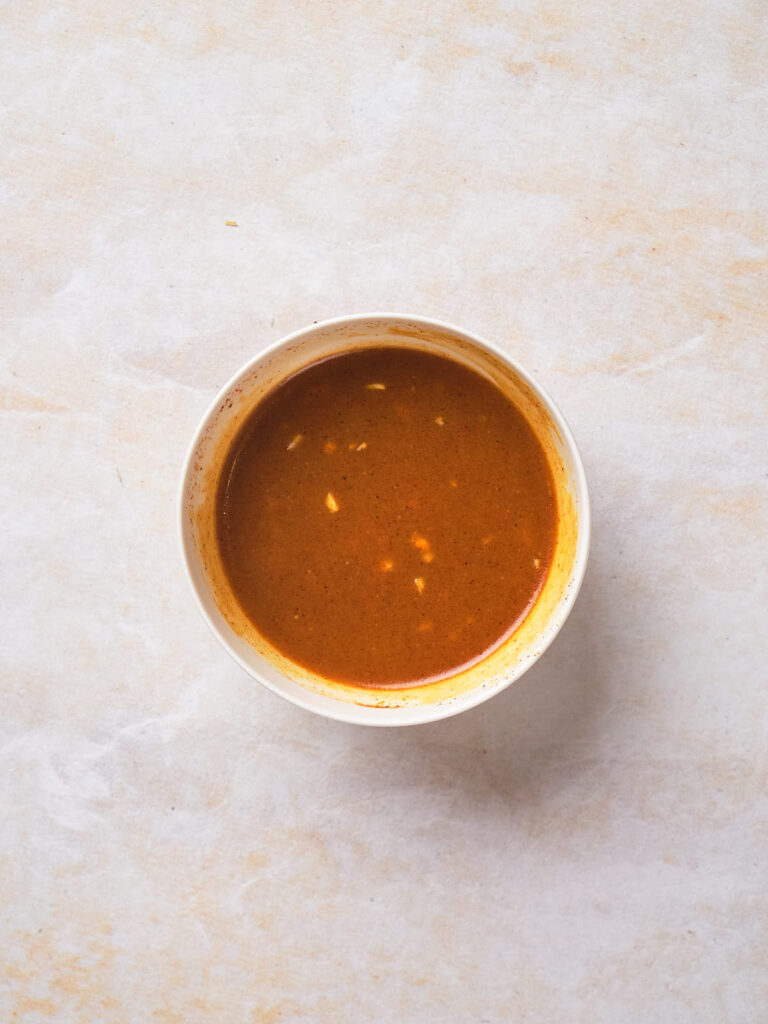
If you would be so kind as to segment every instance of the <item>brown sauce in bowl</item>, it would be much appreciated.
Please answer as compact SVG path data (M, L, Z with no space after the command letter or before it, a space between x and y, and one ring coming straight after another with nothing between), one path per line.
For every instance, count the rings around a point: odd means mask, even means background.
M234 596L254 628L283 655L327 680L377 687L412 685L437 680L481 659L511 634L530 610L547 577L557 536L557 508L550 466L539 441L523 415L492 381L452 358L407 348L377 347L343 353L305 367L269 392L246 419L227 455L217 494L216 531L222 562Z

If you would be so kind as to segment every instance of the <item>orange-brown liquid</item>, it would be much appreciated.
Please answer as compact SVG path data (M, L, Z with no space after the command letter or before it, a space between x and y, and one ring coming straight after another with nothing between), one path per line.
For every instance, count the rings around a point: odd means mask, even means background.
M379 347L334 356L303 369L269 393L247 419L230 450L217 495L217 535L224 567L235 597L256 629L278 650L298 664L331 680L371 686L395 686L441 678L489 653L524 619L546 579L556 539L557 515L552 475L541 445L523 415L491 381L450 358L410 349Z

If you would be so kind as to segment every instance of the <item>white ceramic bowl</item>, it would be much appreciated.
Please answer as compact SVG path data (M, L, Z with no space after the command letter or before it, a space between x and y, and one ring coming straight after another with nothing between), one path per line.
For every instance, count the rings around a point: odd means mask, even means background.
M459 328L428 318L395 314L368 314L336 318L300 330L262 351L225 385L206 413L192 441L183 469L179 500L179 525L184 563L198 605L211 630L231 656L260 683L299 706L334 719L368 725L390 726L423 723L451 716L476 705L506 688L534 663L556 636L574 603L586 569L590 530L589 502L583 466L571 432L551 398L522 368L489 343ZM524 412L543 446L551 467L557 497L559 526L552 566L542 591L522 624L502 645L477 664L443 680L423 686L398 689L376 689L331 683L291 662L259 636L243 614L228 587L215 540L215 499L219 475L227 451L241 424L264 394L296 370L327 355L368 345L405 345L450 355L492 378Z

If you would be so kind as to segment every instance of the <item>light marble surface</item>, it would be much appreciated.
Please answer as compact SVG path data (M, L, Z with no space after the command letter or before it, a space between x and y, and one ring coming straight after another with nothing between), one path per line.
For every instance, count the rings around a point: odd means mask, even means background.
M295 1024L379 1022L455 1024L768 1021L768 666L766 581L768 352L768 8L759 0L405 3L31 3L0 6L2 420L2 599L0 765L0 1021L29 1024ZM443 317L489 337L533 371L561 405L582 447L594 501L594 550L583 594L563 634L532 672L498 699L450 722L400 731L365 730L318 719L257 688L208 635L183 578L175 533L175 490L185 446L212 394L235 369L267 343L316 319L378 307Z

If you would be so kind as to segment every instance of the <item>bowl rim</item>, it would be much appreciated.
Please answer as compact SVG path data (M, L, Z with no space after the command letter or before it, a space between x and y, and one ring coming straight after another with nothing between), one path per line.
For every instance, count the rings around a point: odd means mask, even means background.
M203 414L188 446L183 463L177 492L176 523L185 573L199 611L214 636L238 665L259 684L292 704L332 720L375 727L392 727L431 723L451 717L478 706L511 686L537 662L559 634L577 599L586 573L591 540L591 508L586 476L580 451L565 417L546 389L512 357L483 337L447 321L421 315L389 312L349 314L318 321L292 332L263 348L235 372L216 393ZM459 337L504 362L527 384L544 405L570 455L576 484L575 493L578 503L578 531L573 571L569 583L569 600L559 605L559 614L526 662L492 686L478 686L442 703L413 705L405 707L380 707L364 706L327 697L320 708L309 700L311 691L286 692L256 672L232 646L209 615L192 572L185 525L185 496L199 443L229 393L262 362L278 351L317 332L376 320L394 324L403 323L441 330Z

